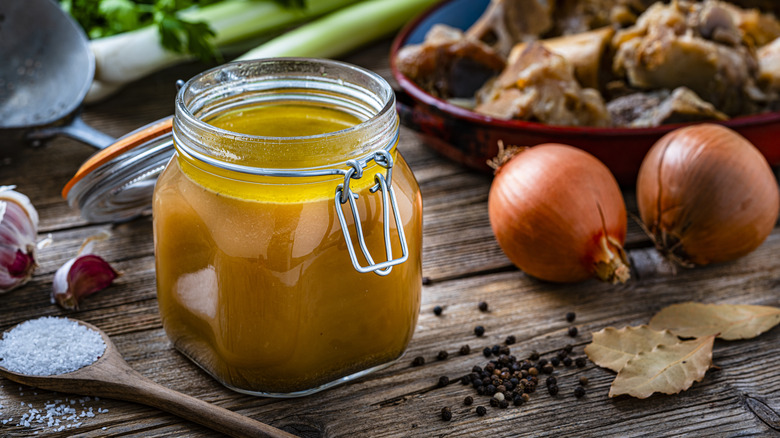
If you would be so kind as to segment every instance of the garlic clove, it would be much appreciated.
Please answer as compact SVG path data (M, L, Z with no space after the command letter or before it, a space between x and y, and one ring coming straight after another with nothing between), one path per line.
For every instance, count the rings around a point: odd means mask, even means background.
M71 310L78 309L79 302L84 298L109 286L120 274L110 264L100 257L91 253L95 242L107 238L109 233L104 233L88 238L84 243L75 257L69 260L55 272L53 281L51 299L63 308Z
M109 286L120 275L105 260L98 256L90 254L77 257L59 269L55 275L53 286L53 299L62 307L70 310L77 309L79 302L84 298Z
M0 186L0 294L24 285L31 278L34 270L37 266L35 255L38 220L38 213L26 196L13 190L15 186Z

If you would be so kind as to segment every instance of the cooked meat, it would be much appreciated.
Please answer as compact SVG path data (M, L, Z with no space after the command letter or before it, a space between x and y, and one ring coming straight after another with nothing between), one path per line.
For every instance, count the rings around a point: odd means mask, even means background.
M577 34L547 39L539 41L545 48L563 57L574 66L575 74L580 84L585 87L595 88L599 87L599 75L605 50L612 38L614 31L611 27L605 27L600 29ZM507 64L513 64L527 47L527 43L519 43L512 49Z
M652 127L664 124L709 120L727 120L728 116L716 110L713 105L700 99L694 92L687 88L681 87L676 89L671 93L667 90L661 90L645 93L636 93L615 99L606 105L615 126L630 127Z
M493 49L481 42L465 36L460 30L444 25L436 25L430 30L423 44L406 46L399 51L396 62L398 68L402 73L428 92L441 98L462 97L473 97L477 90L484 85L487 80L499 74L505 66L505 61Z
M478 103L476 112L503 119L519 119L535 121L553 125L573 125L606 126L610 124L609 114L599 93L593 89L582 89L575 78L573 66L564 58L551 52L538 43L531 43L519 57L495 80L485 86L478 94Z
M647 9L655 0L558 0L554 15L555 26L554 33L561 35L566 35L579 33L609 25L617 24L621 26L632 25L636 20L638 15Z
M675 1L668 5L656 3L640 16L635 26L617 33L613 39L616 52L612 67L616 74L625 78L630 86L641 89L674 89L680 87L688 87L704 100L710 102L726 114L734 115L756 111L756 105L753 99L758 92L754 79L758 68L758 62L753 51L742 43L741 33L732 14L719 1L707 0L701 3Z
M552 16L555 0L492 0L483 15L466 32L467 36L483 41L490 45L503 56L507 56L514 45L519 42L534 40L553 27Z
M759 73L758 77L761 84L774 91L780 91L780 37L771 43L762 47L758 51L759 69Z

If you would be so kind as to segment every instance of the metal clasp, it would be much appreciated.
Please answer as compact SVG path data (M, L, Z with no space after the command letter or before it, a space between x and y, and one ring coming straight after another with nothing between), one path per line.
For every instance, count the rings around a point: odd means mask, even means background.
M351 167L345 174L343 183L336 188L335 205L338 217L344 236L353 266L359 272L364 273L373 272L381 276L387 276L391 271L393 266L403 263L408 259L408 248L394 192L392 186L392 176L393 158L387 150L378 150L373 158L378 165L387 169L386 176L381 173L375 174L376 184L370 188L370 192L382 191L382 206L384 237L387 261L375 263L368 250L363 233L358 211L355 201L359 196L350 189L350 180L362 178L363 172L363 166L357 161L351 160L346 163ZM342 205L349 202L355 224L358 243L365 258L369 265L365 267L361 266L356 256L356 252L348 228L343 211ZM402 251L401 257L393 259L388 204L392 210L397 229Z

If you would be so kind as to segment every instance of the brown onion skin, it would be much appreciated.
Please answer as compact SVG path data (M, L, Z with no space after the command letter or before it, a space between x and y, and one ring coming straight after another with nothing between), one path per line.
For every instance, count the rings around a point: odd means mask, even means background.
M625 205L617 182L606 166L593 156L577 148L559 144L543 144L523 150L498 169L489 194L488 208L493 232L503 251L515 265L531 276L553 282L577 282L596 276L595 268L599 261L608 262L609 257L602 248L602 237L608 236L612 238L610 249L625 261L622 249L625 239L627 222ZM598 208L603 212L604 222Z
M650 150L642 163L637 179L637 199L641 219L653 237L659 250L672 260L684 265L703 265L733 260L747 254L757 248L771 232L777 220L780 209L780 193L777 182L767 161L750 142L729 128L712 124L701 124L675 130L661 138Z

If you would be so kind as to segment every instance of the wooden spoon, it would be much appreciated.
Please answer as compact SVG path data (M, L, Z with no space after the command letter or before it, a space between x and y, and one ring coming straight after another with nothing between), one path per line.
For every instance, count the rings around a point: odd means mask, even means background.
M53 391L124 400L151 406L200 424L213 430L235 437L295 438L296 436L231 411L164 387L148 379L132 369L125 361L106 333L91 324L78 320L73 320L84 326L101 334L106 346L104 354L96 362L72 372L58 375L46 376L25 375L10 371L0 365L0 375L21 384Z

